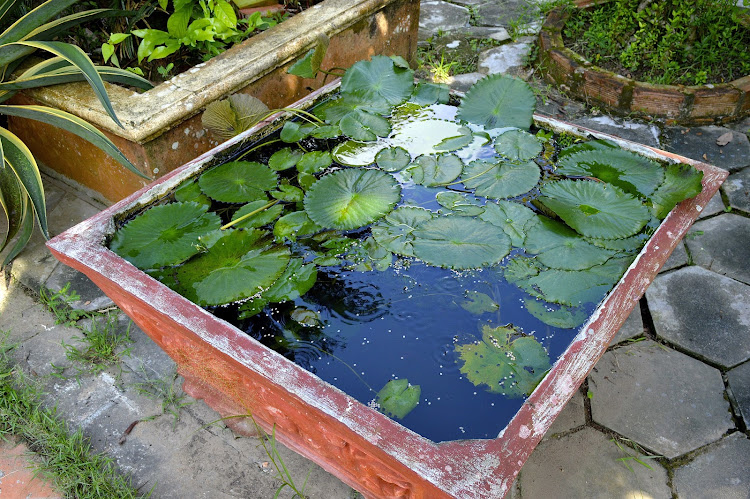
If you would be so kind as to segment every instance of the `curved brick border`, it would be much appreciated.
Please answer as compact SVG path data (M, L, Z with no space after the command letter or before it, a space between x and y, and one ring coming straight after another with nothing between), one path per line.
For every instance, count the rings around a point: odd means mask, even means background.
M540 57L542 72L547 80L560 86L564 85L567 92L578 99L605 106L615 113L665 118L668 122L693 125L731 121L750 114L750 75L725 84L697 86L669 85L659 85L640 82L594 66L581 56L563 45L562 30L570 14L559 7L550 12L539 35ZM603 2L588 0L580 0L575 2L576 8L584 8Z

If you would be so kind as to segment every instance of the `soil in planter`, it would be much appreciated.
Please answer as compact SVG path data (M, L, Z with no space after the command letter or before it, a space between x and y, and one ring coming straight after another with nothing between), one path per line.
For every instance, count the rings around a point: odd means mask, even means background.
M614 0L588 9L573 9L563 31L563 39L565 46L580 54L597 66L627 77L655 84L681 85L695 85L725 83L750 74L750 15L747 10L735 6L732 0L700 0L696 2L644 2L637 0Z
M150 208L125 223L115 234L109 248L198 305L204 306L323 379L433 441L495 437L545 375L601 299L621 277L655 227L677 202L701 192L701 174L688 165L663 165L601 141L584 142L531 127L534 95L523 81L498 75L480 80L457 107L438 103L448 100L444 86L414 86L412 74L400 60L379 56L367 63L357 63L342 81L341 96L318 106L305 118L325 117L327 123L288 121L278 135L250 148L241 160L233 156L184 183L173 193L176 201ZM384 94L396 104L383 105Z

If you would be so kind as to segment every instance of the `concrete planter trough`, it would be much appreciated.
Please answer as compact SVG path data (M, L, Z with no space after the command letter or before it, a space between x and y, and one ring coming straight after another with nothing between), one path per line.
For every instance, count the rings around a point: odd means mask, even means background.
M314 46L318 34L326 34L331 39L323 68L348 67L358 60L365 60L374 55L400 55L412 62L416 52L419 6L419 0L326 0L321 3L195 67L144 93L139 93L114 85L106 85L115 110L125 128L120 128L110 119L85 83L60 85L22 93L16 96L15 103L42 104L70 112L88 121L107 134L126 156L145 174L155 180L219 144L201 125L200 114L209 103L239 92L250 94L260 99L273 110L292 104L323 83L323 73L316 82L286 74L287 68ZM117 201L150 183L130 172L100 150L74 135L56 128L30 120L10 118L10 127L29 147L38 161L111 202Z
M689 163L704 172L702 194L678 205L662 223L619 282L580 329L568 347L504 429L498 426L496 438L433 442L358 401L164 286L106 248L103 243L113 232L118 220L173 191L180 183L230 155L247 137L262 138L280 127L281 117L269 124L261 125L197 158L108 209L47 242L52 253L64 263L88 275L142 329L177 362L186 392L205 401L224 416L251 414L266 431L274 427L278 440L321 466L368 497L439 498L502 498L510 489L516 475L561 410L589 373L676 245L726 178L727 172L696 161L537 115L536 124L559 131L613 140L622 147L658 159ZM246 418L227 419L237 432L253 432L253 427ZM323 92L316 92L298 106L307 106Z

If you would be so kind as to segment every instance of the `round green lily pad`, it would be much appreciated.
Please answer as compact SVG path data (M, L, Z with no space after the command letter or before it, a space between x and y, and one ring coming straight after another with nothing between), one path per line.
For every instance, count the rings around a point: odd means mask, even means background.
M459 157L453 154L442 154L437 156L427 155L420 156L414 160L407 170L414 182L421 185L431 187L449 183L457 178L461 173L464 167L463 163Z
M543 148L542 142L534 135L528 132L521 130L508 130L497 137L494 142L494 146L496 151L507 158L512 161L527 161L532 159L539 155Z
M379 170L361 169L348 169L337 171L325 176L312 185L305 197L304 202L305 211L314 222L322 227L343 230L355 229L369 224L381 218L391 211L400 199L401 189L396 180L390 175Z
M461 176L462 182L466 187L475 189L475 194L494 199L502 199L515 197L527 193L537 185L541 176L541 170L535 163L530 161L520 164L505 162L494 163L481 160L477 160L466 166Z
M433 218L434 214L430 211L419 207L401 206L390 213L372 227L372 235L376 242L390 251L399 254L407 256L414 256L412 245L414 238L412 234L415 229L422 223Z
M605 262L614 255L615 251L602 248L588 242L579 234L561 223L545 217L539 217L539 223L533 225L528 232L525 241L525 248L528 254L536 254L539 261L548 267L565 270L583 270Z
M377 163L378 167L387 172L395 172L404 169L411 161L411 157L408 151L402 147L391 147L380 150L375 157L375 162Z
M277 204L257 213L234 225L235 228L255 228L264 226L273 222L280 216L283 208L281 205ZM235 212L232 218L233 221L248 214L258 210L269 204L266 200L258 200L245 205Z
M235 161L218 166L204 173L199 180L200 187L206 195L217 201L232 203L244 203L267 198L265 192L275 188L278 182L278 176L268 166L255 162Z

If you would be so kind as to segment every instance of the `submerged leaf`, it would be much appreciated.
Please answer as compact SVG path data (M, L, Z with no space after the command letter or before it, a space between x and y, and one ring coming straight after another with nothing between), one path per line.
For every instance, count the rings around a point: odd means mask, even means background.
M519 79L499 74L495 74L479 80L467 93L460 104L457 115L458 119L481 125L487 128L513 127L521 129L529 129L532 123L532 117L536 102L533 92L527 83Z
M215 213L207 213L207 207L194 202L176 203L152 207L129 222L116 232L113 240L110 245L111 250L141 269L149 269L181 263L200 251L197 244L198 238L220 228L220 219Z
M396 180L390 175L379 170L359 169L348 169L334 172L318 180L307 192L304 202L305 209L311 219L321 227L349 230L367 225L381 218L391 211L400 199L401 189Z
M450 95L450 88L447 84L424 82L419 82L415 88L412 94L410 101L423 106L430 105L436 103L448 104Z
M421 389L419 385L410 385L407 379L403 379L389 380L383 388L377 393L377 402L381 410L388 415L395 418L402 419L418 405L419 400L421 393Z
M327 151L311 151L304 154L297 163L296 167L299 172L313 174L329 167L332 163L332 159L330 153Z
M484 293L473 291L469 291L467 295L467 300L460 303L462 308L475 315L479 315L492 312L499 310L500 305L494 301L491 297Z
M546 324L555 327L566 329L570 329L578 327L586 321L588 316L583 309L574 308L563 306L551 307L548 303L541 301L525 298L524 304L529 313Z
M436 150L441 151L454 151L462 148L470 144L474 141L474 136L469 128L465 127L458 128L458 135L446 138L439 142L435 147Z
M485 385L490 392L502 394L510 398L515 398L530 394L543 378L550 368L550 360L543 346L531 336L522 336L519 331L511 327L502 327L492 328L485 324L482 329L482 340L475 343L458 345L454 348L460 357L459 363L463 362L459 370L476 386Z
M196 180L190 179L179 186L175 191L175 199L179 202L189 202L191 201L210 207L211 201L202 191Z
M204 173L199 179L199 184L204 193L213 199L218 201L232 203L244 203L267 198L265 191L274 189L278 182L278 176L267 166L257 162L235 161L220 165Z
M475 194L494 199L502 199L515 197L527 193L537 185L541 176L541 169L533 162L528 162L521 164L516 164L508 162L501 162L497 163L477 160L466 166L461 176L462 183L469 188L475 189Z
M420 224L413 233L414 239L412 244L415 256L429 264L448 268L461 269L478 268L500 262L510 252L510 240L503 232L493 225L477 219L457 216L444 216L431 219Z
M610 239L630 237L640 231L650 218L649 210L636 198L609 184L590 181L560 180L546 184L542 189L541 203L554 212L571 227L584 236Z
M311 220L305 211L297 211L283 216L277 220L273 231L274 237L278 240L287 239L292 241L296 241L297 237L312 234L323 229Z

